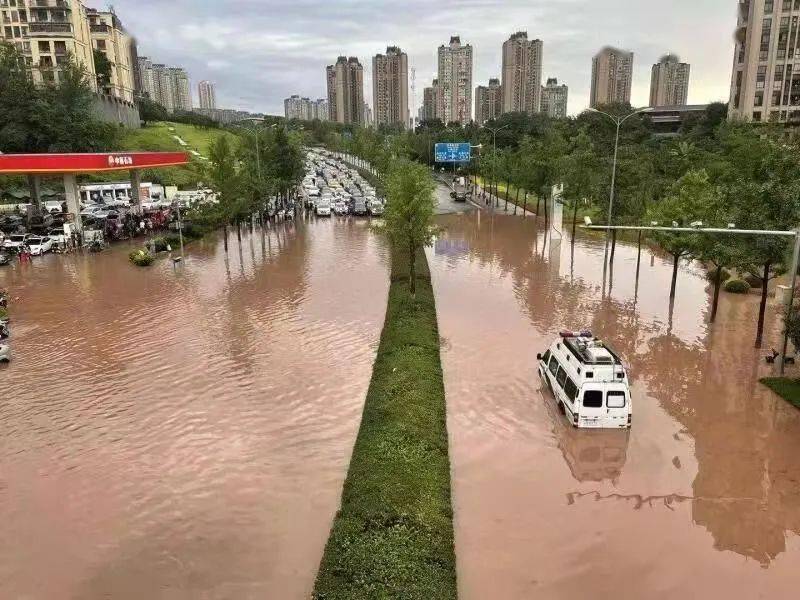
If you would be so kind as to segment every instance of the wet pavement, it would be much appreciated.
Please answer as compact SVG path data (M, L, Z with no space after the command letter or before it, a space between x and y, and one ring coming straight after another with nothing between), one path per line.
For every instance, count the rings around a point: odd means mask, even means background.
M15 361L0 368L0 598L51 599L308 598L340 495L360 417L384 317L388 280L387 254L382 243L369 233L367 220L324 219L317 222L279 225L266 236L244 234L241 252L232 233L227 260L220 238L191 244L184 267L163 259L147 270L130 266L123 244L99 255L48 256L0 271L0 286L11 289Z
M479 209L476 205L469 201L465 202L456 202L450 195L451 189L445 185L437 181L436 194L436 206L435 210L437 215L454 214L468 213Z
M681 269L673 314L668 299L671 264L645 250L639 286L635 284L636 248L619 243L610 294L602 286L602 240L578 235L573 258L568 238L554 253L536 220L480 213L439 218L446 230L429 253L442 338L452 468L459 588L461 599L710 598L797 598L800 575L800 413L759 384L758 378L773 373L753 347L759 297L723 295L717 325L708 326L711 289L697 265ZM536 374L536 353L544 350L560 330L585 327L609 342L630 366L635 403L632 431L576 431L566 424ZM780 328L775 303L770 300L766 349L776 344Z

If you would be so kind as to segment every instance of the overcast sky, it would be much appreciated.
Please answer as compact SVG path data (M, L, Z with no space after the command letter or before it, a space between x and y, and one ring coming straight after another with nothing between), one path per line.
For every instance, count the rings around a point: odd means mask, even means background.
M544 42L543 78L556 77L569 86L569 111L575 115L588 105L592 56L604 45L616 45L635 52L632 104L647 105L651 65L662 55L672 51L691 64L690 104L728 99L737 3L733 0L392 0L113 0L114 8L128 30L138 38L140 54L161 62L189 69L196 103L198 81L208 79L216 83L218 106L283 115L283 99L293 93L314 98L326 96L325 66L334 62L339 55L358 56L365 70L365 97L371 106L371 57L396 44L409 54L409 67L416 67L417 107L422 101L422 89L430 84L436 70L436 48L455 34L474 48L474 85L485 84L490 77L500 77L502 43L515 31L522 30ZM87 5L104 9L106 2L88 0Z

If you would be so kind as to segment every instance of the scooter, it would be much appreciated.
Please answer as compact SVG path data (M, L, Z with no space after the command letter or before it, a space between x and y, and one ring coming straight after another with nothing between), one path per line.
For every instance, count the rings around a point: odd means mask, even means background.
M772 347L771 351L771 355L765 356L765 360L767 364L775 364L776 360L780 357L780 353ZM795 365L795 357L791 356L786 356L784 360L784 364Z

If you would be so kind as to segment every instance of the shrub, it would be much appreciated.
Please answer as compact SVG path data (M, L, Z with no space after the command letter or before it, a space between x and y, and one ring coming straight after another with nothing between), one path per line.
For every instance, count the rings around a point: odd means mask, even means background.
M178 233L170 233L165 235L163 239L164 239L166 244L167 244L174 250L180 246L180 237Z
M166 237L158 237L153 239L151 244L153 252L163 252L167 250L167 245L168 243Z
M6 308L0 307L0 320L5 320L9 318L8 312Z
M146 250L135 250L129 254L129 260L134 264L138 266L143 267L151 265L154 261L154 257Z
M762 288L762 278L749 274L741 278L746 282L747 282L750 288Z
M751 288L750 284L746 281L741 279L732 279L726 283L724 288L726 292L737 294L745 294L749 292Z
M712 282L716 281L717 268L712 268L714 269L709 270L707 274L707 279ZM723 268L721 270L721 281L724 282L730 279L731 275L727 269Z

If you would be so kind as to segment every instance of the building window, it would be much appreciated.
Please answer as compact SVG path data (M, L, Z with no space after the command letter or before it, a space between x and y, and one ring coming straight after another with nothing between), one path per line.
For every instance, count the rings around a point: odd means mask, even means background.
M39 53L50 53L50 43L47 41L39 41L38 44L38 49Z
M774 6L774 0L765 0L764 13L766 14L770 14L773 12Z
M755 122L760 122L761 120L761 112L760 112L757 111L752 113L752 120Z
M756 92L754 98L754 106L759 107L763 106L763 100L764 96L763 92Z

